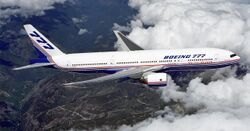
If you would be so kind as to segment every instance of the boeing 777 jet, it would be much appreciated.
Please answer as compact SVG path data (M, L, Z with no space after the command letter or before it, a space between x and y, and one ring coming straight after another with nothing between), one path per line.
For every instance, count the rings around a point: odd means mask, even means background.
M65 83L66 86L86 84L87 83L93 83L129 77L139 79L144 83L150 86L161 85L167 85L167 73L171 71L197 70L221 68L238 63L240 59L236 54L228 50L213 48L192 48L182 49L160 50L145 50L118 31L114 31L115 34L121 42L121 47L123 51L102 52L90 53L83 53L65 54L60 50L50 41L31 25L27 23L24 27L33 44L39 53L39 58L32 60L30 65L17 68L13 70L19 70L40 67L51 67L62 70L71 72L94 73L108 73L108 75L88 80L69 83Z

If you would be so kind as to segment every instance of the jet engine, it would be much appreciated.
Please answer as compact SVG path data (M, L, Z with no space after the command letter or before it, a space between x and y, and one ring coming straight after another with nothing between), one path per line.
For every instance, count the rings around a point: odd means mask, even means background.
M150 86L165 86L167 85L168 77L166 73L145 73L147 74L143 74L140 80L141 80L141 82Z

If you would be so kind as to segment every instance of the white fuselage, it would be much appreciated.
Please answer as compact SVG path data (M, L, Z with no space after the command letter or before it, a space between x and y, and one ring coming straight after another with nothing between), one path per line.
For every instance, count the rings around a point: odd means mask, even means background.
M230 56L234 54L234 53L230 51L226 50L211 48L195 48L191 49L186 49L164 50L150 50L132 51L110 52L88 53L84 53L68 54L64 56L55 56L51 59L56 63L55 67L63 69L63 70L81 72L99 72L112 73L129 68L133 67L144 66L160 66L160 65L164 66L166 71L176 70L203 69L218 68L228 66L234 64L238 62L240 58L239 56Z

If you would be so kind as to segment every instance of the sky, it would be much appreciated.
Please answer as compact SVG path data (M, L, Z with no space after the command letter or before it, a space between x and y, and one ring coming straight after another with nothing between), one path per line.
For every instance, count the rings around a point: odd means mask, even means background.
M226 49L233 51L241 57L241 63L248 66L250 62L250 33L249 29L250 25L250 3L245 0L130 0L129 5L138 11L133 20L126 25L120 25L114 24L114 28L131 32L127 36L146 49L160 49L212 47ZM250 74L248 73L241 78L236 78L235 68L230 68L220 69L210 77L215 79L207 84L203 84L202 80L207 73L206 72L200 77L193 79L189 84L186 92L180 91L180 88L172 80L170 86L161 89L162 99L167 102L171 100L182 103L186 111L196 110L194 114L185 114L177 113L167 107L162 112L169 112L163 116L159 116L155 118L149 118L132 126L128 125L121 126L118 131L160 131L164 130L179 131L236 131L234 130L246 131L250 130ZM224 76L221 74L228 74Z

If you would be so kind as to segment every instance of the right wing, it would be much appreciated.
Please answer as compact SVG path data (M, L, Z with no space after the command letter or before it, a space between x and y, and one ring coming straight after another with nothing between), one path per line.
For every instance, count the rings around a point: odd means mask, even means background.
M120 32L115 30L114 32L119 42L120 40L121 42L121 48L126 51L143 50L145 50L138 45L128 38L123 34Z
M162 67L164 66L157 66L153 67L145 67L131 68L127 70L121 71L114 74L104 76L88 80L76 82L69 83L65 83L64 86L73 86L77 85L93 83L102 82L104 81L117 79L131 76L146 73L144 72L149 72L156 71L164 68Z
M54 63L37 63L29 65L28 65L16 68L12 69L15 70L20 70L33 68L42 67L54 65Z

